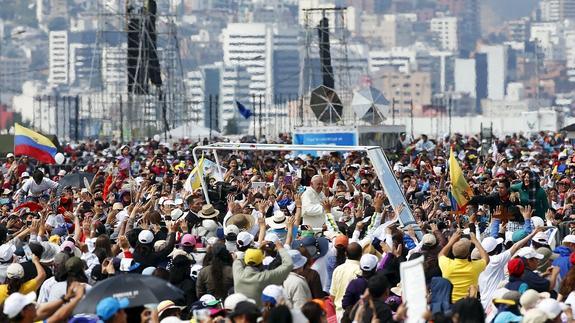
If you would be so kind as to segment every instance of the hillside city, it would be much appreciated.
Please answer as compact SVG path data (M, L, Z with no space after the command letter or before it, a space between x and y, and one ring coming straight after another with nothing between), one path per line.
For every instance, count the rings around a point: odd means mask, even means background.
M513 132L545 130L555 131L571 123L575 81L575 0L511 1L447 0L428 1L424 0L180 0L158 1L155 18L154 45L157 37L157 61L163 83L161 89L143 90L135 96L129 85L127 38L130 18L146 8L148 1L101 0L95 1L63 0L4 1L0 20L0 129L7 132L13 120L20 120L44 132L54 132L59 137L69 139L123 136L127 138L154 134L156 129L172 129L183 124L200 125L220 134L247 134L263 128L264 136L287 132L296 125L306 125L305 117L297 112L300 99L320 84L317 27L319 18L328 17L335 89L346 106L354 89L371 86L382 92L392 105L384 123L406 125L408 132L427 133L439 136L453 129L464 133L479 132L481 125L492 124L493 130ZM239 115L236 100L258 114L257 124ZM514 123L509 121L519 116L526 122Z

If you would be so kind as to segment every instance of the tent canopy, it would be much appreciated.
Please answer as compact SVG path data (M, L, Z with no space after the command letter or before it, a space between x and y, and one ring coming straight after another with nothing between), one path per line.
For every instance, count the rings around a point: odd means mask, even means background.
M167 132L168 139L176 140L181 139L185 137L192 139L201 139L210 137L210 129L204 126L193 122L189 122L181 125ZM217 137L221 136L221 133L215 130L211 130L211 137ZM165 133L158 134L163 137Z

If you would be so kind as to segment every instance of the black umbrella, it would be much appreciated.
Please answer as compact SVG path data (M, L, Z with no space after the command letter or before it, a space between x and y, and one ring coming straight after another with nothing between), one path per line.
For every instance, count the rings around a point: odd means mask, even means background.
M58 196L60 196L63 189L68 186L75 188L90 188L86 186L87 183L91 183L95 175L95 174L87 172L80 172L68 174L62 177L59 181Z
M343 105L337 93L332 89L323 85L321 85L313 90L311 93L310 102L310 108L318 120L327 123L335 123L341 120L343 113Z
M156 277L137 274L119 274L121 275L106 279L94 285L74 310L74 314L91 314L96 313L96 307L99 301L107 297L124 298L129 299L130 303L129 307L141 306L147 304L158 304L164 300L174 300L183 299L184 295L183 291L166 281Z

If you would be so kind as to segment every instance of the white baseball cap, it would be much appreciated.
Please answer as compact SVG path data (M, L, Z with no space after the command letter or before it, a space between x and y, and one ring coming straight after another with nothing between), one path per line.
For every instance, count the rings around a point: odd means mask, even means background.
M165 199L162 204L164 206L174 206L175 204L173 200L171 199Z
M545 257L543 255L536 252L533 248L529 247L523 247L517 252L516 256L528 259L532 259L533 258L541 260Z
M35 303L36 297L36 292L31 292L25 295L18 292L12 294L5 300L4 304L3 313L11 319L17 317L24 308L30 304Z
M139 233L138 237L138 241L141 243L146 244L151 243L154 239L154 234L149 230L143 230Z
M267 241L275 243L280 240L277 234L273 233L267 233L265 236L264 240Z
M374 255L370 254L365 254L361 257L360 262L360 268L364 271L372 271L376 267L378 262L378 258Z
M237 236L236 244L241 247L246 247L250 245L253 241L254 240L254 236L248 232L244 231L241 231Z
M538 243L548 245L548 237L546 233L544 232L539 232L538 231L532 239L532 240Z
M225 299L224 304L224 309L230 311L234 311L237 304L241 302L246 301L251 302L255 304L255 301L249 298L243 294L241 293L235 293L230 295Z
M183 215L183 211L181 209L177 208L173 210L172 210L170 215L171 215L172 220L175 221L179 220L182 215Z
M66 175L66 171L62 169L62 171L61 169L58 173L58 176L62 176Z
M536 228L541 227L545 225L544 221L541 217L535 216L531 218L531 220L533 224L534 228Z
M565 236L562 241L564 243L575 243L575 235L571 234L568 234L570 235Z
M24 172L21 174L21 178L30 177L30 174L28 172Z
M16 249L14 245L12 244L4 244L0 246L0 262L4 262L3 263L11 261L13 257L15 249Z
M6 272L6 277L12 279L19 279L23 277L24 277L24 269L22 265L18 263L12 263L7 267Z
M489 236L485 238L484 238L481 243L482 246L485 250L488 253L492 252L497 246L498 245L504 242L504 239L502 238L497 238L497 239L490 236Z
M10 158L14 157L14 154L12 153L8 153L6 156L6 158Z
M268 299L272 298L275 302L277 304L281 303L281 301L285 299L284 290L282 286L278 285L267 285L262 292L262 298L268 298Z
M546 313L548 319L551 320L555 319L555 318L561 314L563 310L567 309L567 305L556 300L551 298L546 298L548 299L542 299L536 307L536 308L541 310Z
M233 233L237 235L240 233L239 229L236 225L232 224L230 224L224 228L224 234L226 235L230 233Z

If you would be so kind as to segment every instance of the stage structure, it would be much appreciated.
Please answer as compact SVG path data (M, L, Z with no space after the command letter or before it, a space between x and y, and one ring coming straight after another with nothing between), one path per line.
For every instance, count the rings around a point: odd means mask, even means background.
M124 140L143 139L159 132L165 132L191 120L191 109L186 102L183 71L176 25L176 14L169 11L169 7L156 0L126 0L117 2L101 1L98 6L97 20L98 24L94 61L92 65L94 76L103 80L91 98L92 109L101 110L103 130L113 133L113 137L120 137Z
M403 204L404 208L399 217L400 224L405 227L412 224L418 237L421 241L422 235L421 230L415 221L408 204L401 190L399 183L395 177L389 162L382 148L378 146L339 146L317 145L291 145L269 144L252 144L230 143L215 143L210 145L195 147L192 152L195 164L198 164L198 153L213 154L218 170L221 171L218 151L301 151L305 152L326 151L338 151L342 152L357 151L366 153L369 158L384 189L384 191L392 207L396 209L399 205ZM201 178L202 188L206 202L210 203L208 188L203 178ZM316 230L321 230L321 228L313 228Z
M303 25L304 31L303 54L300 73L300 86L299 101L293 124L297 126L320 126L324 124L351 124L355 122L355 116L350 107L353 85L351 80L350 67L348 56L348 31L346 27L346 7L336 7L334 8L319 8L303 9L304 20ZM327 104L321 106L317 104L317 97L323 97Z

